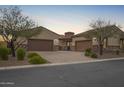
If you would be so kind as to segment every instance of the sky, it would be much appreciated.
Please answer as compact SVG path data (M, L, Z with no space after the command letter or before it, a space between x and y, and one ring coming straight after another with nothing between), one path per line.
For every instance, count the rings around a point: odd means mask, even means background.
M62 5L64 6L60 5L23 5L18 7L22 9L22 12L23 14L28 16L35 21L38 26L43 26L59 34L64 34L64 33L69 31L70 32L74 32L75 34L83 32L88 30L92 28L89 25L93 20L102 19L107 21L110 20L112 24L113 23L117 23L116 24L121 26L122 28L120 29L124 29L124 6L114 5L109 6L101 5L102 6L94 5ZM0 6L0 8L3 7L8 7L6 6Z

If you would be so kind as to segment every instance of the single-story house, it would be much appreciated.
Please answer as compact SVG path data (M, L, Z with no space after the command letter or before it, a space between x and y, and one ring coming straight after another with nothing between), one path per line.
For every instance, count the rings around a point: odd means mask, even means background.
M38 35L34 36L27 40L29 41L26 43L28 43L27 46L29 51L49 51L58 50L58 39L60 36L60 35L52 31L47 29L47 28L42 27L38 27L38 28L40 31L40 33ZM35 29L37 29L36 27Z
M72 36L74 36L74 33L72 32L66 32L65 35L60 35L44 27L40 26L41 27L37 27L30 30L36 31L35 30L40 32L36 35L28 39L27 39L23 37L20 37L16 40L19 41L26 41L21 45L26 46L27 50L32 51L50 51L65 50L70 50L70 48L72 40Z
M44 27L40 27L42 26L35 28L32 29L34 30L39 29L37 30L41 32L40 33L30 38L23 43L23 45L26 45L27 46L27 50L30 51L55 51L59 50L57 51L62 50L71 50L72 35L73 37L74 35L74 33L72 32L66 32L65 35L60 35ZM19 38L19 40L21 39L25 39L23 38Z
M74 33L72 32L67 32L63 35L60 35L50 30L49 30L46 28L39 26L41 27L34 28L32 29L37 29L41 32L37 35L32 37L25 42L26 47L27 45L27 50L32 51L56 51L63 50L61 51L65 50L78 51L83 51L88 48L92 48L97 49L98 45L97 41L95 37L90 37L88 36L93 34L91 33L96 30L90 30L74 35ZM104 42L104 49L108 49L119 48L119 49L124 48L124 32L117 27L118 26L113 25L111 27L110 25L110 30L112 30L116 32L113 36L105 39Z
M96 39L96 37L92 37L92 38L88 36L91 35L93 31L96 31L92 29L93 30L91 30L84 32L81 33L74 36L73 35L72 42L72 46L76 48L74 50L78 51L82 51L88 48L96 48L97 50L98 44L98 43ZM116 26L114 25L110 26L109 25L109 30L113 30L115 32L112 36L105 39L104 42L104 46L103 44L104 49L118 49L116 48L120 49L124 48L124 32Z

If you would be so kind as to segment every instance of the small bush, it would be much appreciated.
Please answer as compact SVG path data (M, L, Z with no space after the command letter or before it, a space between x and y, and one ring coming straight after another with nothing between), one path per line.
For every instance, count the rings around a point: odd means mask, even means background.
M4 60L8 60L9 51L7 47L0 47L0 59Z
M97 58L98 57L97 54L92 51L91 48L87 48L89 49L86 49L84 55L87 56L88 56L92 58Z
M18 48L16 54L17 52L17 59L20 60L24 60L26 52L25 51L23 48Z
M84 56L85 55L86 56L90 56L91 52L85 52Z
M91 49L92 48L88 48L87 50L86 48L84 55L86 56L90 56L92 52Z
M8 54L10 55L12 53L11 48L8 48Z
M46 59L45 61L42 57L38 56L33 56L33 57L29 59L29 63L34 64L42 64L46 63Z
M92 52L90 56L92 58L97 58L98 57L97 54Z
M31 58L35 56L39 56L39 54L35 53L29 53L27 57L30 58Z
M84 51L86 52L92 52L91 48L89 48Z

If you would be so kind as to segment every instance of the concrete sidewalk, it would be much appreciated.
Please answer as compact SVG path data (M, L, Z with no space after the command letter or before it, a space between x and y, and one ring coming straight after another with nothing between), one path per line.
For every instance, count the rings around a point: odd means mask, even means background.
M20 69L4 70L0 70L0 86L3 87L42 87L124 87L124 60L119 60L116 60L97 62L96 61L91 63L71 63L67 65L67 63L63 65L59 63L59 65L46 66L29 68Z
M90 63L103 62L103 61L106 62L111 61L115 61L124 60L124 57L119 57L121 58L115 58L107 59L103 59L97 60L99 59L95 60L91 60L87 61L89 60L85 61L79 61L67 63L68 62L61 63L57 63L47 64L43 64L39 65L41 64L35 65L31 65L17 66L3 67L0 67L0 70L5 70L18 69L28 68L41 67L47 67L56 66L67 65L76 64L74 65L84 63Z

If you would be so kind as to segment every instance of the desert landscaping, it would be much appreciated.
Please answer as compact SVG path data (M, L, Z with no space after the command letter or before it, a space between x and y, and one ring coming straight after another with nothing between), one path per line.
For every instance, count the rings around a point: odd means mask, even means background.
M34 21L24 16L22 12L19 8L15 6L16 7L7 8L7 11L4 7L1 11L1 17L0 21L1 23L0 28L1 26L0 34L1 38L0 45L0 67L13 66L33 65L44 64L65 63L78 62L87 63L87 61L92 60L115 58L124 57L124 32L117 26L116 25L104 20L99 19L94 21L90 23L90 27L93 29L86 31L82 31L84 32L76 34L73 32L67 32L66 31L64 35L61 35L42 26L40 26L36 27ZM12 28L8 27L11 26Z

